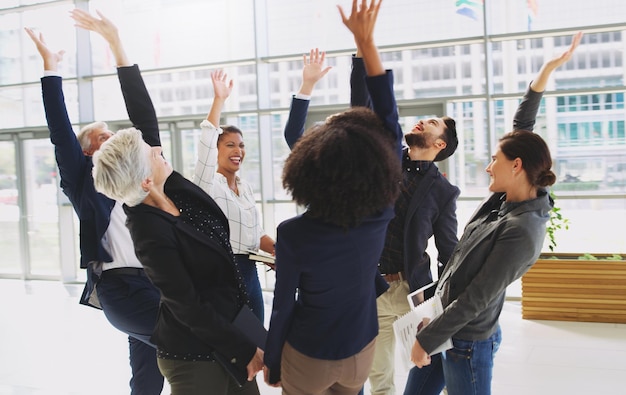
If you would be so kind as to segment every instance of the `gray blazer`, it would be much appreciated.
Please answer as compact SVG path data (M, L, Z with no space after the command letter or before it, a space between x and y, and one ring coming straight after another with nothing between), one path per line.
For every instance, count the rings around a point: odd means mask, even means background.
M486 198L472 216L441 277L436 292L441 295L445 312L434 320L417 335L417 339L426 352L431 352L450 337L469 341L486 339L495 332L504 301L506 288L511 283L522 276L529 269L539 256L544 241L549 213L553 206L553 202L546 190L540 190L536 199L518 203L502 203L503 193L495 193ZM532 130L542 94L528 89L517 111L514 122L514 129Z

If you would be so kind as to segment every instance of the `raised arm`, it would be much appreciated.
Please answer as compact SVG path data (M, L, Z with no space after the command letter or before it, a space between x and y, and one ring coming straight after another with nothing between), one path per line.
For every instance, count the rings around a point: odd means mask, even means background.
M579 32L573 36L571 45L565 52L547 61L543 64L534 80L531 82L530 87L534 92L542 92L546 89L547 83L553 71L571 59L582 38L583 32Z
M369 6L366 0L362 0L360 6L358 0L353 0L351 14L347 17L341 6L338 6L344 25L352 32L357 48L357 52L362 54L366 70L367 76L373 76L384 75L386 72L384 68L374 41L373 32L382 1L372 0Z
M96 12L100 18L97 18L83 10L79 9L74 9L69 13L75 22L75 26L86 30L96 32L106 40L115 58L117 67L126 67L132 65L127 57L116 26L98 10Z
M323 64L325 60L325 52L321 52L317 49L311 49L308 59L306 54L303 55L302 83L298 92L292 99L289 116L285 126L284 135L288 146L292 149L296 142L304 133L306 118L311 96L314 88L318 81L322 79L330 70L330 66L324 68Z
M37 34L28 28L24 29L35 44L42 58L44 67L44 76L41 80L43 101L48 128L50 132L50 139L55 148L55 155L61 178L61 186L74 205L77 211L81 209L80 204L81 200L79 195L82 190L80 186L84 178L84 172L87 171L89 165L87 160L73 130L66 108L62 86L62 79L58 74L58 64L62 60L64 51L53 52L48 48L42 34Z
M76 27L97 33L107 42L116 60L118 77L128 116L133 126L142 132L143 139L151 146L161 146L158 122L155 109L138 67L130 62L127 56L117 28L111 21L98 11L99 19L80 9L71 10L71 16L75 22Z
M42 33L38 35L30 28L25 28L25 30L31 39L34 43L43 61L44 71L58 72L58 64L62 61L65 51L61 50L57 52L54 52L48 48Z
M534 80L530 84L523 98L519 105L513 120L513 130L527 130L532 131L534 126L541 99L545 90L550 77L553 71L571 59L573 53L581 41L582 35L582 31L573 36L572 42L568 50L559 55L554 57L543 64Z
M302 82L297 95L304 95L310 97L316 84L320 80L329 72L332 67L330 66L325 67L323 66L325 59L325 53L317 48L311 49L308 59L306 54L303 55L303 59Z
M217 127L220 125L220 119L222 110L227 99L230 95L234 84L233 80L228 80L227 74L222 70L215 70L211 75L214 91L214 99L209 113L207 116L207 120Z
M219 126L221 113L226 100L230 95L234 84L222 70L218 70L211 73L211 77L214 90L214 97L212 105L207 117L201 124L202 130L200 140L198 143L198 157L195 168L194 175L194 182L210 195L213 187L213 183L217 167L217 158L218 154L217 143L218 136L222 132Z
M382 0L374 0L368 5L366 0L362 0L359 6L357 0L353 0L351 15L347 16L342 8L338 6L344 25L352 32L358 51L362 55L367 76L366 83L372 102L373 109L383 122L387 131L394 142L394 147L400 159L402 152L402 140L403 136L399 121L397 106L393 89L393 73L384 69L378 50L375 44L373 34L376 21Z

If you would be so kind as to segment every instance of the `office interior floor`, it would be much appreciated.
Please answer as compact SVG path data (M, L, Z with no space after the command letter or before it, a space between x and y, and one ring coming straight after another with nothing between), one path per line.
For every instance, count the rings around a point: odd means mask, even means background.
M0 395L95 395L128 394L129 367L126 337L111 326L100 311L79 305L77 301L83 285L44 281L5 280L0 280ZM626 324L583 323L522 320L519 302L509 301L505 305L501 318L503 342L496 358L493 385L494 395L553 395L557 394L576 395L625 393L626 383ZM281 390L266 386L258 374L261 395L279 395ZM402 394L406 372L396 372L397 393ZM266 294L266 306L268 319L272 294ZM170 394L167 384L162 394ZM366 382L366 395L369 387Z

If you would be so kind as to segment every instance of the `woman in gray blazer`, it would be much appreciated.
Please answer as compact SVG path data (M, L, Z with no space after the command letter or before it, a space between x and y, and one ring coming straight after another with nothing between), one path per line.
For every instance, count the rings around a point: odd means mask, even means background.
M570 59L582 36L578 32L567 51L545 63L525 94L514 119L514 130L501 138L490 163L485 170L491 177L489 189L492 193L479 207L470 220L441 277L436 292L441 298L445 311L417 334L411 357L413 362L420 368L430 363L429 354L447 339L452 338L453 347L443 354L443 368L448 395L490 394L494 356L501 342L501 333L498 321L503 305L507 286L525 273L538 258L546 233L546 226L553 203L546 188L556 181L549 149L544 140L532 131L542 95L551 72Z

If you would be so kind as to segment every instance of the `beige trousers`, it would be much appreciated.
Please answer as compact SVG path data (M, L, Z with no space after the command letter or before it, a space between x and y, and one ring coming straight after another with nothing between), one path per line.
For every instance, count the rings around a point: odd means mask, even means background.
M377 298L377 307L379 327L379 333L376 339L376 348L372 368L369 375L369 379L372 395L396 395L396 391L394 383L395 375L394 363L395 361L395 336L393 330L393 322L411 310L407 298L409 291L408 281L399 281L390 283L390 288L383 294ZM402 387L399 393L405 389Z
M309 357L297 351L287 341L284 346L281 358L281 381L284 395L354 395L358 394L367 378L373 359L376 340L373 340L358 353L350 357L339 360L323 360Z

